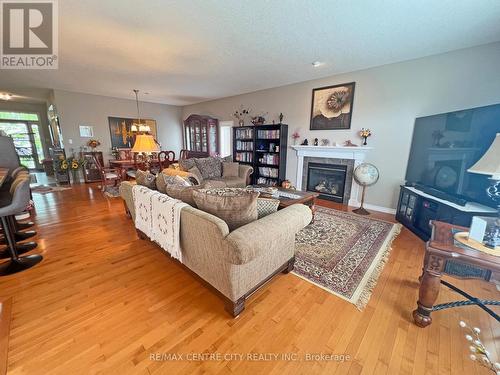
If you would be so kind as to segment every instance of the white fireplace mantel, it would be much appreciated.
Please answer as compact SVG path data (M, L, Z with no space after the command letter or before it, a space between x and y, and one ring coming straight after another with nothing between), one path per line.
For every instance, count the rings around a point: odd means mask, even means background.
M304 157L336 158L337 159L350 159L354 160L354 169L360 164L364 162L367 152L373 149L372 147L360 146L356 147L342 146L315 146L293 145L292 147L296 152L298 158L296 180L296 186L298 190L302 190L302 185L304 161ZM349 205L358 205L358 197L359 187L356 183L352 183L351 192L349 201Z

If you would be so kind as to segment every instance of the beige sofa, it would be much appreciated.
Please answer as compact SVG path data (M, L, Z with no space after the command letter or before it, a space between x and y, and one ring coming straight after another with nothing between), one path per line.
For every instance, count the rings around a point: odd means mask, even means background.
M210 214L189 206L182 209L180 230L183 264L222 294L226 301L226 310L235 317L244 309L246 299L273 276L281 272L288 272L293 269L294 260L295 234L309 224L312 219L311 209L301 204L291 206L229 232L227 224L222 220ZM123 182L120 186L120 192L133 220L135 216L131 183ZM140 237L144 238L143 234L139 233Z

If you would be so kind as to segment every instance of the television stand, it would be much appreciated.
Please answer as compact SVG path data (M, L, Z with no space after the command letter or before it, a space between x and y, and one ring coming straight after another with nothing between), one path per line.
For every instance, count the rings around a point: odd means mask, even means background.
M473 216L496 216L498 212L494 209L474 202L468 202L463 206L455 203L429 194L414 187L408 186L401 186L400 194L396 214L396 219L423 240L427 241L431 235L430 220L436 220L466 227L469 227Z
M469 201L465 198L460 197L451 195L434 188L423 185L417 184L412 184L410 185L405 185L407 186L416 188L416 189L421 191L434 197L437 198L454 203L461 206L465 206L468 202Z

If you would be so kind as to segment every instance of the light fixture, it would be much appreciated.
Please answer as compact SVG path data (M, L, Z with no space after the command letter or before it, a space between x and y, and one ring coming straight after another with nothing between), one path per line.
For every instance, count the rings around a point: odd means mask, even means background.
M12 97L12 95L8 93L0 93L0 98L1 100L5 100L6 101L11 99Z
M133 123L131 127L131 132L149 133L151 130L149 126L149 125L141 123L140 113L138 96L139 90L137 89L132 89L135 94L136 99L137 115L137 123Z
M134 145L131 151L135 153L141 153L144 155L145 165L146 170L150 170L150 157L151 153L158 152L160 151L160 147L152 135L148 134L137 134Z
M322 64L323 66L323 63L319 61L313 61L311 65L315 68L320 67Z

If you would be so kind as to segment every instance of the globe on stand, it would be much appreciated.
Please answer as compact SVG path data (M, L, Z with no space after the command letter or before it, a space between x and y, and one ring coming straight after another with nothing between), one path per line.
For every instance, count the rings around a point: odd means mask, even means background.
M354 213L362 215L369 215L370 213L363 207L364 205L365 190L367 186L373 185L378 181L379 177L379 172L377 168L372 164L367 163L363 163L356 167L353 173L354 180L360 185L362 186L362 193L361 204L359 208L353 210Z

